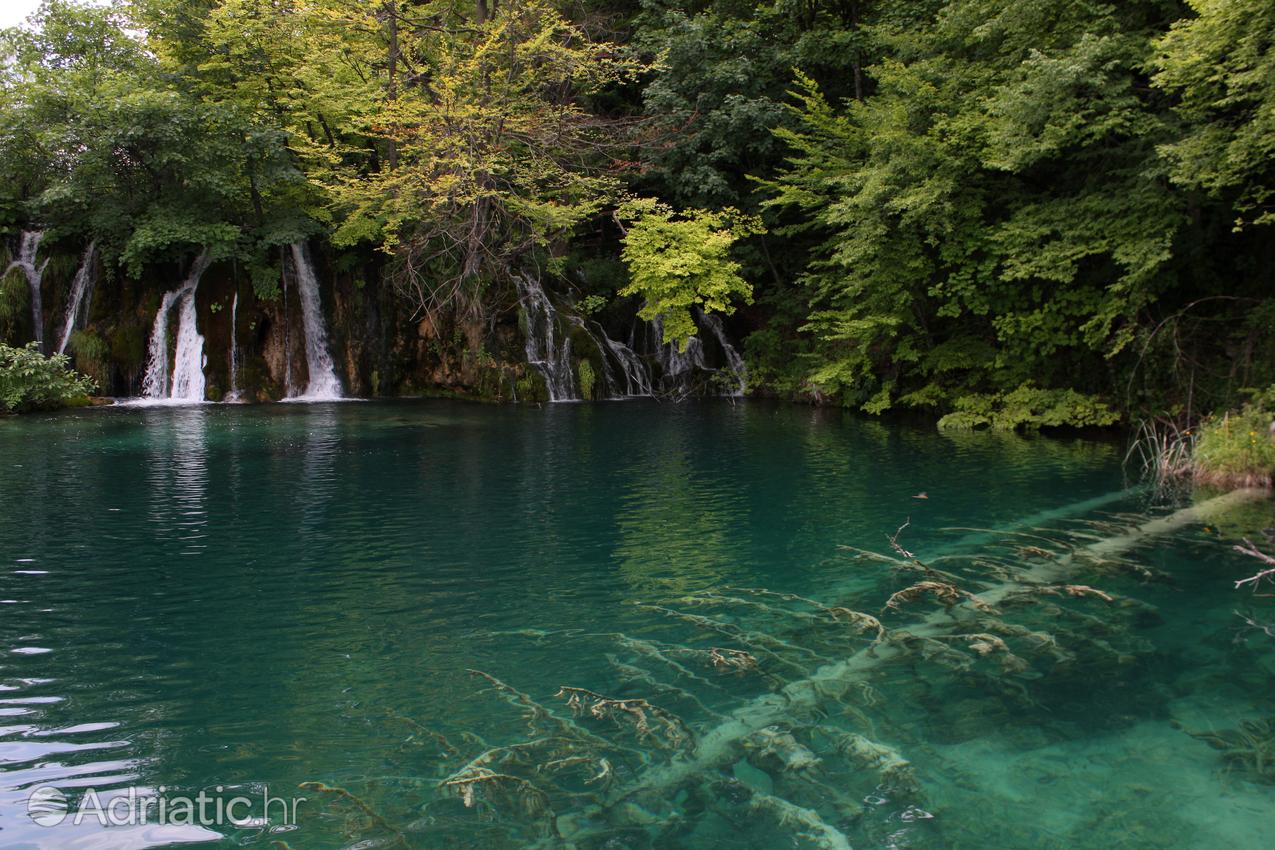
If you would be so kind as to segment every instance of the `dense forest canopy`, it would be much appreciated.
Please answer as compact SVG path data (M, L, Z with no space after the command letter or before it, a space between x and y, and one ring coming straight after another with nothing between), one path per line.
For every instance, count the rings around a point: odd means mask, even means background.
M752 392L843 404L874 413L895 409L929 410L954 425L1107 424L1135 414L1193 412L1236 403L1248 388L1275 383L1275 248L1275 5L1261 0L1134 0L1122 3L1044 0L860 0L748 2L497 0L124 0L103 6L48 0L26 26L3 32L0 95L0 225L12 236L36 230L69 257L95 245L109 286L119 287L203 251L243 272L259 299L278 298L282 247L305 239L321 242L347 267L363 257L413 318L494 327L516 304L518 276L534 273L585 316L624 313L660 321L664 338L685 346L698 309L725 315L743 344ZM0 283L0 334L16 343L32 338L21 267Z

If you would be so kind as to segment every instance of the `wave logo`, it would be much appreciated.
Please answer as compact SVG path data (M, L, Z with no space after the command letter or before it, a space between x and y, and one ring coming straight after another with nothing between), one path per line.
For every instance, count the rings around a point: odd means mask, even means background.
M58 789L47 786L42 786L32 791L27 800L27 808L28 816L38 825L44 827L56 827L64 821L68 813L68 804L65 795Z

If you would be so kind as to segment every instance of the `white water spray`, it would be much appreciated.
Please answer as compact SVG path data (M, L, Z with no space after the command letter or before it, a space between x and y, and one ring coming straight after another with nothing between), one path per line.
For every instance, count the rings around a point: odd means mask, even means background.
M300 302L305 338L308 383L303 395L290 397L290 400L311 401L337 400L342 398L341 386L336 374L333 360L329 351L326 327L323 317L318 283L306 244L299 242L291 244L291 252L296 273L298 295Z
M154 322L148 346L148 361L143 383L143 393L147 398L186 402L203 402L205 390L204 363L204 338L198 332L196 322L196 296L199 280L212 261L205 250L194 261L188 276L180 287L164 295ZM168 336L169 316L175 304L179 304L178 331L171 385L169 379Z
M731 394L740 397L745 394L747 383L747 370L743 359L727 339L721 319L715 314L704 312L699 313L700 324L711 332L717 341L727 362L728 370L734 377L737 383L737 390Z
M746 369L743 359L729 341L719 317L696 310L694 316L702 334L710 334L716 341L727 364L718 370L708 365L704 340L698 335L689 336L682 351L676 344L663 342L663 322L659 317L649 322L637 322L634 327L639 349L648 353L645 357L634 350L634 339L627 345L611 338L600 324L570 314L564 315L565 323L580 328L598 350L607 397L618 398L656 395L656 384L652 372L652 361L659 369L659 394L682 397L719 383L705 381L706 377L730 377L731 396L743 396L746 386ZM516 279L525 332L525 354L528 363L543 375L551 402L580 399L572 367L570 338L558 340L564 325L539 281L527 274Z
M602 341L620 368L620 373L625 380L622 388L617 381L613 393L621 397L652 396L651 379L649 367L636 352L626 345L610 338L599 325L598 330Z
M35 340L39 349L43 353L45 349L42 296L41 289L42 277L49 260L37 266L36 261L40 243L44 236L44 231L22 231L17 255L5 270L5 276L14 268L18 268L26 278L30 292L31 309Z
M239 360L237 341L237 315L238 295L237 290L233 296L230 323L230 391L226 397L227 401L236 402L241 400L241 392L238 386Z
M86 324L93 287L96 281L96 240L90 242L85 251L72 283L66 310L63 330L57 349L58 354L64 353L72 333L77 325Z
M684 350L679 348L676 341L665 343L662 317L657 317L647 323L652 349L655 353L655 359L661 370L661 381L666 391L676 389L685 392L689 391L689 382L696 371L703 371L707 369L702 340L696 335L689 336L684 342Z
M515 279L526 327L525 353L528 363L543 375L551 402L575 400L579 398L575 388L570 356L570 339L566 338L558 345L555 339L557 314L538 280L528 275L520 275Z

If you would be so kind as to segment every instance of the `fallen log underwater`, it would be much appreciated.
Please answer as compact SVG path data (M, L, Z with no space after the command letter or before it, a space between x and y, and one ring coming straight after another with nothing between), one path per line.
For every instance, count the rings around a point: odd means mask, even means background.
M923 802L923 792L906 757L893 746L877 741L872 721L842 700L848 693L872 693L868 674L888 663L924 659L971 677L1007 699L1028 699L1021 676L1039 676L1016 651L1065 665L1080 652L1125 664L1129 656L1107 642L1121 613L1150 607L1071 580L1081 571L1128 565L1121 557L1139 546L1269 495L1264 489L1234 491L1160 517L1101 521L1075 535L1042 525L1067 521L1135 496L1137 491L1119 491L1029 517L1004 529L972 532L923 561L889 538L897 556L852 550L921 579L891 596L881 616L905 616L912 605L936 600L941 606L894 628L846 605L761 589L733 588L676 598L671 603L744 609L784 621L804 638L817 625L837 638L831 652L817 653L798 639L662 606L644 606L683 626L741 645L736 648L679 646L617 634L607 636L636 658L607 657L622 679L647 688L646 696L610 696L568 683L559 692L574 716L563 716L488 673L471 671L525 715L530 738L521 742L493 747L470 735L479 753L435 780L438 793L486 813L485 829L507 820L509 846L556 848L675 846L670 835L695 835L680 808L740 818L765 818L773 827L823 850L854 850L846 829L864 810L847 788L848 778L868 777L902 801ZM716 686L681 662L737 677L760 674L775 688L725 712L712 709L685 688ZM1001 619L1001 608L1016 610L1035 605L1058 625L1058 635ZM1111 611L1105 619L1041 600L1048 597L1099 601ZM388 844L407 845L406 834L459 820L453 815L430 815L415 826L393 831ZM962 553L1009 539L1017 545L1018 560ZM995 579L961 577L931 565L961 562L991 572ZM824 722L832 703L863 726L868 735ZM704 717L698 730L667 708L678 701ZM678 680L670 685L636 665L642 659L659 665ZM613 740L596 730L606 724L640 745ZM973 669L985 659L1000 663L994 674ZM905 812L930 818L917 804Z
M723 723L700 739L693 758L651 772L632 785L612 794L609 803L676 785L692 774L714 769L732 753L732 744L761 729L780 721L786 713L816 705L829 683L839 683L905 652L905 648L887 643L865 648L845 659L820 667L807 679L788 684L780 693L759 697L754 703L738 709ZM977 592L977 598L992 606L1025 585L1047 585L1061 581L1085 558L1096 560L1115 557L1149 539L1166 535L1201 521L1204 516L1229 510L1239 505L1270 496L1267 490L1252 488L1232 491L1199 504L1180 509L1167 516L1150 520L1125 534L1092 543L1058 560L1039 563L1013 583L1005 583ZM936 611L925 618L920 625L908 628L908 632L919 637L929 637L944 632L943 625L950 621L947 611ZM1102 500L1088 500L1078 512L1090 510Z

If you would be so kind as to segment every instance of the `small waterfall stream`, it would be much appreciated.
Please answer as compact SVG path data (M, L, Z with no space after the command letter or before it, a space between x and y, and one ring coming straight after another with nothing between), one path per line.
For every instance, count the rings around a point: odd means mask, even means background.
M96 280L96 240L92 240L86 248L72 284L68 299L63 329L56 353L64 354L70 338L77 325L81 326L86 323L93 290Z
M48 258L41 266L36 264L39 246L44 236L44 231L23 231L20 236L17 255L5 270L5 275L14 268L18 268L25 275L30 291L31 310L34 332L34 339L42 353L46 351L44 335L44 322L41 286L43 273L48 264Z
M746 368L742 357L729 341L719 317L696 310L694 317L702 333L687 338L683 351L676 344L663 342L663 322L659 319L647 322L637 320L628 345L611 338L600 323L569 314L561 317L538 280L526 274L516 280L525 331L525 351L527 362L543 375L551 402L580 399L575 381L570 338L557 339L568 325L580 328L597 349L602 367L601 379L608 399L660 395L679 397L721 388L725 377L730 396L742 396L746 388ZM714 339L726 363L723 368L709 367L704 334Z
M241 392L238 386L239 362L239 357L237 337L237 318L238 292L236 291L233 297L230 321L230 390L226 397L226 401L237 402L241 400Z
M529 275L520 275L515 279L525 324L525 352L528 363L543 375L551 402L575 400L579 398L576 390L570 354L570 338L563 339L560 345L556 342L555 333L557 322L557 313L538 280Z
M342 398L342 390L329 349L326 325L323 316L318 280L305 243L299 242L290 246L295 271L305 337L305 349L308 377L305 392L299 396L289 396L289 400L312 401L336 400Z
M624 379L623 387L613 379L612 395L624 397L652 396L650 369L637 353L628 346L609 337L603 328L595 322L599 337L620 368L620 373Z
M205 393L204 358L204 337L198 333L196 319L196 297L199 281L211 262L205 250L193 262L188 276L182 285L164 295L155 318L148 346L148 360L143 382L143 393L147 398L186 402L203 402ZM168 333L169 315L178 304L178 330L171 384L169 378Z
M727 362L727 371L732 374L737 383L737 390L731 394L741 398L745 393L747 385L747 369L742 357L727 339L721 318L714 314L697 311L700 324L711 332L717 341Z
M646 323L650 348L654 353L654 358L661 371L660 384L665 392L687 393L690 389L689 383L697 370L707 370L704 354L703 342L698 335L689 336L685 341L684 350L680 350L676 342L664 343L663 338L663 321L658 317Z
M164 294L156 314L148 344L147 366L143 379L143 396L156 399L167 397L169 372L167 331L169 314L173 305L180 293L179 289Z

